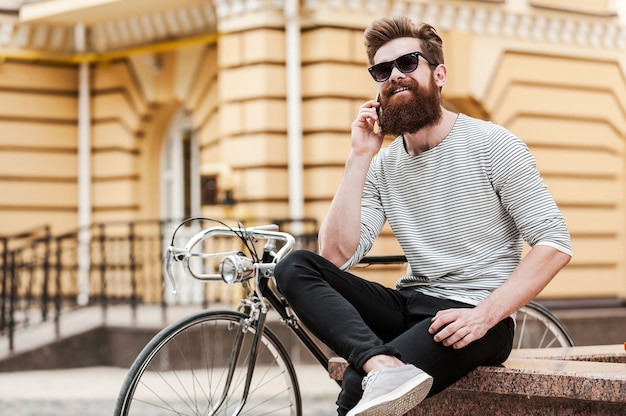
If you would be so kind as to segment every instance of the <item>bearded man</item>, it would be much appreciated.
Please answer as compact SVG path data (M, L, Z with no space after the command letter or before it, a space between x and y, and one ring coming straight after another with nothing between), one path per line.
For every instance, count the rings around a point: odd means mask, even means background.
M447 77L442 41L434 28L427 24L416 25L405 16L376 20L365 32L365 44L370 64L369 72L377 84L380 98L362 104L351 128L351 149L342 179L319 233L320 254L297 250L282 260L274 270L278 287L305 326L350 364L344 375L342 388L337 401L338 415L403 415L426 397L435 395L480 365L500 364L509 356L512 346L515 312L535 297L571 258L570 236L564 220L537 169L535 160L522 140L500 126L443 108L440 94ZM408 260L407 274L392 289L361 278L348 272L369 250L387 221ZM381 148L386 134L398 136L387 148ZM531 250L522 258L523 240L530 244Z

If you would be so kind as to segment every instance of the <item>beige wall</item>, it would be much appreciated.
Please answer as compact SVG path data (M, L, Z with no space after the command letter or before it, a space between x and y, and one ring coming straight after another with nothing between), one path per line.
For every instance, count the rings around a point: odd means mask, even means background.
M516 48L504 52L492 86L486 95L485 106L495 121L502 123L525 139L533 151L547 183L566 217L572 234L575 253L573 261L543 293L547 296L610 296L616 293L623 293L624 213L624 134L626 130L626 86L623 69L618 60L604 57L536 55Z
M349 128L360 103L373 97L377 88L367 73L362 34L369 22L382 14L403 13L417 20L427 20L437 26L443 38L449 77L443 93L447 107L504 125L528 143L547 182L571 227L575 253L574 260L541 295L545 297L626 297L624 179L626 126L626 34L625 24L616 13L613 2L541 0L524 1L413 1L382 3L320 1L301 5L302 110L305 216L322 219L339 182L350 145ZM164 137L175 114L183 107L190 113L199 140L201 171L219 173L222 187L232 189L237 204L231 208L220 205L202 207L205 215L243 219L285 218L289 216L285 20L282 9L264 8L252 11L221 13L217 41L160 52L129 55L111 62L94 62L91 66L93 221L149 219L160 218L160 163ZM58 231L77 227L77 66L6 60L0 64L0 143L0 234L8 234L48 222ZM378 254L396 253L398 248L387 228L373 250ZM391 284L398 272L382 277L381 281Z
M76 153L77 89L77 72L75 67L46 64L27 64L10 60L0 63L0 187L0 233L5 235L48 224L53 224L61 228L75 227L77 165Z

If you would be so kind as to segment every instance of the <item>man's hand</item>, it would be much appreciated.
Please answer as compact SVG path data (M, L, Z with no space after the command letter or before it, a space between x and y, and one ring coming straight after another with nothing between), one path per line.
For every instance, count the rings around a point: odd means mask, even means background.
M356 118L353 122L351 128L351 138L353 151L358 155L366 155L370 157L378 153L382 145L384 136L380 130L375 130L375 124L378 119L376 112L376 108L380 105L377 101L372 100L365 103L360 107Z
M533 299L570 260L571 255L560 251L550 246L537 244L526 255L508 279L486 299L474 308L441 310L433 318L428 332L434 336L434 341L441 342L445 346L451 346L456 349L462 348L483 337L489 329Z
M479 310L475 308L460 308L458 309L448 309L439 311L432 319L432 323L429 329L429 333L434 335L434 341L440 342L445 346L450 346L456 349L462 348L483 337L486 333L493 325L490 325L486 316Z

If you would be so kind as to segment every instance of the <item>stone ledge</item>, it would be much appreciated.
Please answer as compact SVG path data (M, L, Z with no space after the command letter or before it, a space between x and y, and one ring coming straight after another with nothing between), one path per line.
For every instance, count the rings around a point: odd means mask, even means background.
M426 400L407 415L414 416L431 414L455 416L481 414L494 416L515 414L534 415L590 415L623 416L626 412L626 353L622 345L515 350L502 366L487 366L479 367L440 394ZM347 363L342 358L332 358L329 364L329 373L332 379L340 380Z

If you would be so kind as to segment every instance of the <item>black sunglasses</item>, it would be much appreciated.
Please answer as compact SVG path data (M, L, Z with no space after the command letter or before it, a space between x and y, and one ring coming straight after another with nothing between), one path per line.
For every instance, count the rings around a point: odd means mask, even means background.
M401 73L411 73L417 69L420 55L431 65L435 66L437 65L433 63L420 52L413 52L401 56L392 61L379 63L368 68L368 70L372 77L377 82L383 82L389 79L391 75L394 65Z

